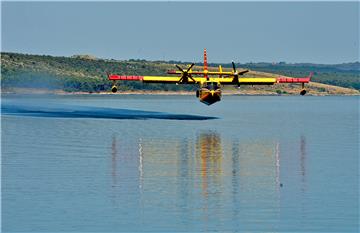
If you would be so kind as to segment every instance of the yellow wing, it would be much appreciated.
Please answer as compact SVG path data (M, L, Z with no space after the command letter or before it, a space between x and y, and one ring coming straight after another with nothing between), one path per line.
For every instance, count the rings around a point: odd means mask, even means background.
M174 76L126 76L114 75L110 75L108 76L109 80L118 81L141 81L145 83L179 83L180 79L180 77ZM187 82L187 83L194 84L199 82L200 83L205 78L198 77L194 77L195 82L189 78Z
M210 77L207 79L203 77L192 77L192 79L188 78L186 83L193 84L199 83L200 84L207 82L216 82L222 85L232 85L236 84L241 85L272 85L276 83L308 83L312 75L312 72L309 76L300 78L285 77L279 76L281 77L260 77L256 78L240 77L239 76L238 81L233 77ZM181 77L171 76L127 76L113 75L109 75L108 78L109 80L118 81L116 80L129 81L141 81L145 83L179 83Z
M141 81L147 83L178 83L180 79L180 77L168 76L127 76L113 75L109 75L109 80L120 81ZM221 78L215 77L211 77L207 80L203 77L193 77L194 81L190 79L189 78L188 83L202 83L207 81L214 82L218 82L224 85L229 85L234 84L234 78L232 77L227 77ZM241 84L247 84L251 85L262 84L272 84L276 83L276 78L239 78L240 85Z

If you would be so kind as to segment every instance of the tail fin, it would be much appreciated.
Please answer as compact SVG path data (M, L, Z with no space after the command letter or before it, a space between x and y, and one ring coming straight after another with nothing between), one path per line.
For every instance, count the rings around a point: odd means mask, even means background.
M207 56L206 48L204 48L204 78L208 79L207 71L208 71Z

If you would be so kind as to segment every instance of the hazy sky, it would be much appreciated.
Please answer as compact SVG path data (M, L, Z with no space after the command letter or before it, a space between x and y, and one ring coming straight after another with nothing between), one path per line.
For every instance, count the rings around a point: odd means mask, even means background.
M89 54L104 58L129 59L201 61L203 48L207 48L209 62L258 62L262 61L271 62L281 61L294 62L337 63L359 61L359 2L196 2L83 2L2 2L1 51L66 56L77 54Z

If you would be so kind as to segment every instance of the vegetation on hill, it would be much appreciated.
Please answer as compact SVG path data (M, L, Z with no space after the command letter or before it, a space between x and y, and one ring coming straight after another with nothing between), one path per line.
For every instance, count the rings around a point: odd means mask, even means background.
M18 54L12 53L2 53L1 60L1 82L2 88L21 87L43 88L54 89L61 89L67 91L78 91L95 92L109 90L111 85L106 76L106 72L115 73L124 73L135 75L159 75L165 73L169 65L154 62L136 61L120 61L96 59L82 56L64 57L59 57L35 55ZM168 89L174 88L173 85L166 85L144 84L133 82L127 82L120 85L120 90L126 90L149 89L153 90Z
M92 92L109 91L112 83L107 80L106 72L122 74L137 75L164 75L168 69L174 69L174 61L167 62L159 61L131 60L121 61L113 60L99 59L90 55L75 55L71 57L58 57L42 55L33 55L13 53L1 53L1 86L2 90L14 88L42 88L72 92L77 91ZM305 76L312 70L315 74L313 80L322 83L348 87L360 90L359 76L360 72L360 65L359 62L336 65L298 64L289 64L281 63L277 64L265 63L256 63L238 64L236 67L247 68L253 71L248 74L257 76L257 71L268 72L290 76ZM120 85L120 91L141 90L166 90L170 91L183 90L193 90L197 87L190 85L152 84L144 84L137 82L122 82ZM221 64L224 67L230 69L231 64ZM218 66L219 64L209 64L212 66ZM203 65L199 62L198 66Z

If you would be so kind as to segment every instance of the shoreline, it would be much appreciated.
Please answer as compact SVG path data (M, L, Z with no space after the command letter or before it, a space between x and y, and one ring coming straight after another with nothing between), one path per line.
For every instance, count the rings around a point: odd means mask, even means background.
M7 88L1 89L1 94L29 94L68 95L176 95L196 96L195 91L186 91L182 90L176 91L154 90L135 90L119 91L113 94L110 90L97 92L88 92L80 91L68 92L61 89L30 88L14 87L9 87ZM255 86L250 87L248 86L243 86L239 89L233 88L229 86L222 88L222 95L227 96L231 95L236 96L278 96L282 95L287 96L295 96L300 95L301 87L300 85L295 85L277 84L279 85ZM360 96L360 90L315 82L311 82L306 85L307 95L316 96Z
M191 96L195 95L194 91L144 91L139 90L135 91L120 91L116 93L113 93L109 91L105 92L68 92L61 90L56 90L34 89L23 89L19 88L19 89L1 91L1 95L6 94L43 95L97 95L164 95ZM288 92L280 94L273 91L261 90L246 90L223 90L222 95L227 96L297 96L300 94L297 92ZM360 92L346 93L321 93L314 91L310 90L306 95L313 96L359 96Z

